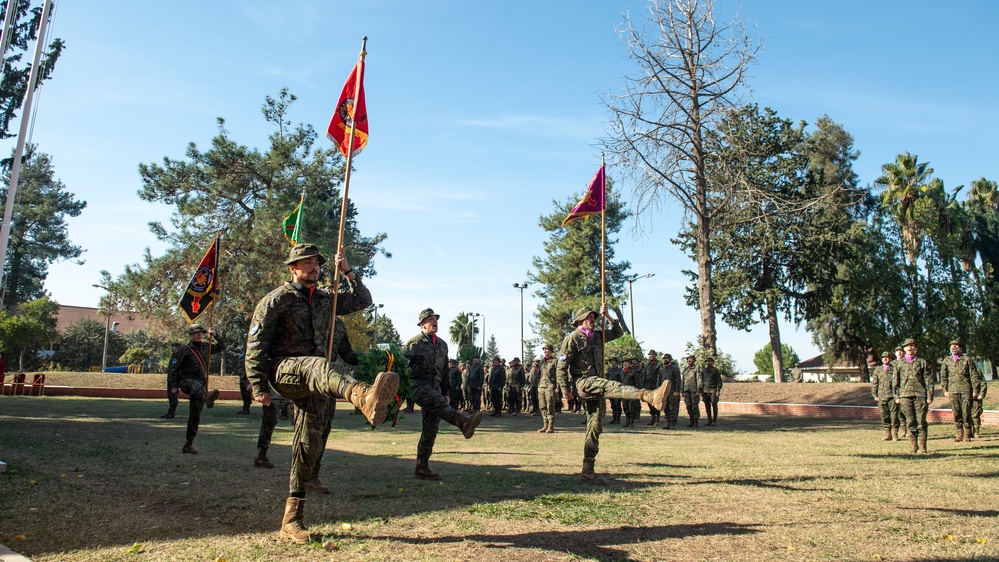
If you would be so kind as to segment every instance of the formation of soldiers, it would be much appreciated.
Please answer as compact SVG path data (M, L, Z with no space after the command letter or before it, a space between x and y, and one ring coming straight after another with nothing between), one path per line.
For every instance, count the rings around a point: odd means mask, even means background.
M914 339L909 338L895 349L895 354L885 351L881 357L882 365L872 373L872 397L877 402L883 426L885 441L898 441L908 436L913 454L927 454L927 413L935 392L936 373L926 360L917 356L918 347ZM956 430L955 442L969 442L980 433L983 404L988 387L974 360L963 352L963 345L959 338L949 342L950 354L941 361L939 372L944 395L950 399Z

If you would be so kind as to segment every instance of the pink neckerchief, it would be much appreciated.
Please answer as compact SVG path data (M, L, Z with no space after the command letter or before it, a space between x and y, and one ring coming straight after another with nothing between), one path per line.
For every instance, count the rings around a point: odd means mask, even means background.
M908 363L912 363L914 361L915 357L916 356L910 355L905 355L905 358Z
M953 361L957 362L959 360L960 356L959 354L952 354Z
M883 370L887 371L889 369L890 365L884 364L883 365Z
M595 334L595 332L596 331L587 329L582 326L578 328L587 338L592 340Z

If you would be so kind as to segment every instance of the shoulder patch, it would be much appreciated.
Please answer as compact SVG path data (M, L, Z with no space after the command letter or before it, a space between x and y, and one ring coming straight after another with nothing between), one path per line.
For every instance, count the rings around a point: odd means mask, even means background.
M560 353L558 357L559 361L565 361L567 357L565 353L563 352L561 353Z
M256 335L260 330L260 324L255 322L251 324L250 328L249 333L251 336Z

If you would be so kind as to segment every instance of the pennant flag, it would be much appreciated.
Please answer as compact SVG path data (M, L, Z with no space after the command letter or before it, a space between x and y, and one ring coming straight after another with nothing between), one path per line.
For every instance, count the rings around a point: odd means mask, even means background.
M604 210L605 206L604 188L605 184L605 167L602 165L595 175L582 199L572 210L562 223L562 227L575 220L580 219L599 214Z
M298 244L301 236L301 232L304 198L293 212L289 216L284 219L283 223L284 235L291 244L293 246Z
M341 153L346 157L349 149L350 131L352 122L356 121L352 156L361 152L366 145L368 138L368 124L363 83L364 62L359 60L350 74L341 93L327 130L327 137L337 145Z
M218 285L216 275L219 239L216 237L201 261L182 297L178 305L190 324L194 322L213 304Z

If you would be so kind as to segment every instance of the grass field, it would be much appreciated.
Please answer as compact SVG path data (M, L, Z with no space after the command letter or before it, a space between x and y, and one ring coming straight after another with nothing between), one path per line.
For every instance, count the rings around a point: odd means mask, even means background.
M255 405L250 416L235 416L239 404L224 401L204 414L197 456L181 455L187 406L182 403L177 420L159 420L165 404L155 401L41 397L1 397L0 402L0 458L10 466L0 477L0 542L36 560L104 561L109 560L558 560L999 560L999 514L995 483L999 473L999 438L995 427L973 443L952 443L950 426L930 426L929 458L908 455L906 442L882 442L878 423L771 417L722 417L718 427L670 431L642 426L634 431L606 425L596 469L611 476L610 486L594 488L579 481L583 431L579 414L558 415L556 435L538 435L539 417L486 418L473 440L464 440L452 426L442 426L431 466L442 475L442 482L417 481L412 476L420 413L370 432L342 403L333 427L321 477L334 489L330 496L309 494L306 522L338 550L281 541L277 534L287 489L291 428L281 421L270 457L278 466L272 470L252 468L260 411Z

